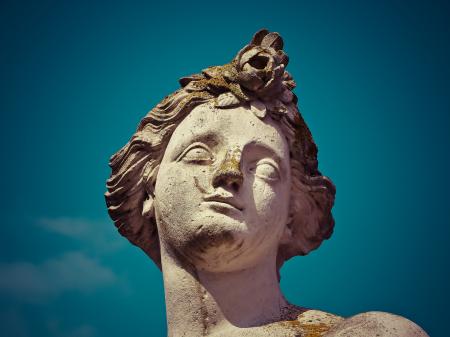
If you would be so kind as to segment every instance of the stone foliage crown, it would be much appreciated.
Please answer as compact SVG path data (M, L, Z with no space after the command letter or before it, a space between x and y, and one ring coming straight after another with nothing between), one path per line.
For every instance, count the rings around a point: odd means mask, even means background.
M297 97L291 92L295 87L295 83L291 76L285 69L290 58L283 51L283 40L279 34L262 29L256 33L250 43L240 50L234 59L229 63L222 66L213 66L203 70L201 74L196 74L181 78L180 83L184 90L191 93L200 92L207 92L216 97L215 106L219 108L235 107L243 103L259 100L264 103L265 108L274 113L286 113L288 104L297 102Z

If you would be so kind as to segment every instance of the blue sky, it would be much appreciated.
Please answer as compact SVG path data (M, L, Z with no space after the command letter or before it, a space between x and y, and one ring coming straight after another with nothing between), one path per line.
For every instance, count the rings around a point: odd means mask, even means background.
M422 325L432 336L446 336L447 326L443 315L450 299L448 270L450 227L448 216L450 122L449 5L443 1L318 1L194 3L178 1L156 3L134 1L120 2L2 1L0 13L1 105L2 183L0 241L0 321L3 336L57 336L65 337L164 336L166 332L163 285L160 272L144 254L117 234L107 215L103 195L109 173L108 158L130 138L140 119L161 99L178 88L177 79L210 66L228 63L257 30L264 27L282 34L290 61L288 69L296 80L300 108L318 146L320 170L334 181L337 191L334 213L336 224L335 234L316 252L289 261L282 269L282 288L291 302L347 316L374 309L401 314Z

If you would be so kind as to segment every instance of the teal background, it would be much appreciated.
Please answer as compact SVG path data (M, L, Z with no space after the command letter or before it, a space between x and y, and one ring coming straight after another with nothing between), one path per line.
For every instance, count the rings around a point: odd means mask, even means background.
M160 272L143 253L117 234L107 215L103 195L109 171L107 160L133 133L140 119L159 101L178 87L177 79L209 66L228 63L262 26L282 34L291 61L288 67L298 84L299 105L319 148L320 171L331 177L337 187L334 235L316 252L289 261L282 270L282 288L290 302L347 316L374 309L396 313L414 320L433 336L448 336L447 304L449 300L449 204L450 50L449 3L444 1L318 1L241 2L135 1L2 1L0 10L1 106L1 162L0 291L0 323L2 336L58 336L69 337L116 336L162 336L166 335L163 287Z

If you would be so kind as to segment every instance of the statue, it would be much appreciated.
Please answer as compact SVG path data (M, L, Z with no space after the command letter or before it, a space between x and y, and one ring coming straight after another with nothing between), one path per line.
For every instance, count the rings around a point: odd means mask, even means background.
M305 255L331 236L334 224L331 210L334 202L335 190L333 183L318 170L317 149L310 132L297 108L297 98L292 90L296 85L287 70L288 58L283 51L283 41L279 34L260 30L229 64L210 67L197 74L180 79L181 89L168 96L144 117L129 142L111 158L112 175L107 182L106 201L110 215L120 233L146 253L163 271L169 336L369 336L428 336L421 328L405 318L382 312L369 312L347 318L290 304L284 297L279 286L279 271L285 260L298 255Z

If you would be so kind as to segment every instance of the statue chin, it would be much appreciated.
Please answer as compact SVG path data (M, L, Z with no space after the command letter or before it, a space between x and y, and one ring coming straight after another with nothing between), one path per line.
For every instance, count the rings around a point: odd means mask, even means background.
M233 265L232 261L242 254L243 239L239 238L239 235L233 230L226 230L222 228L220 231L216 231L206 228L202 228L193 235L188 242L185 243L182 252L183 254L193 266L200 270L215 271L227 271L231 266L231 270Z
M251 242L258 241L251 238L253 233L249 232L244 223L232 221L226 224L220 223L208 223L197 225L195 230L181 233L168 232L164 231L160 234L162 239L180 263L186 263L198 270L213 272L230 272L239 270L255 264L256 260L260 254L254 251L258 251Z

